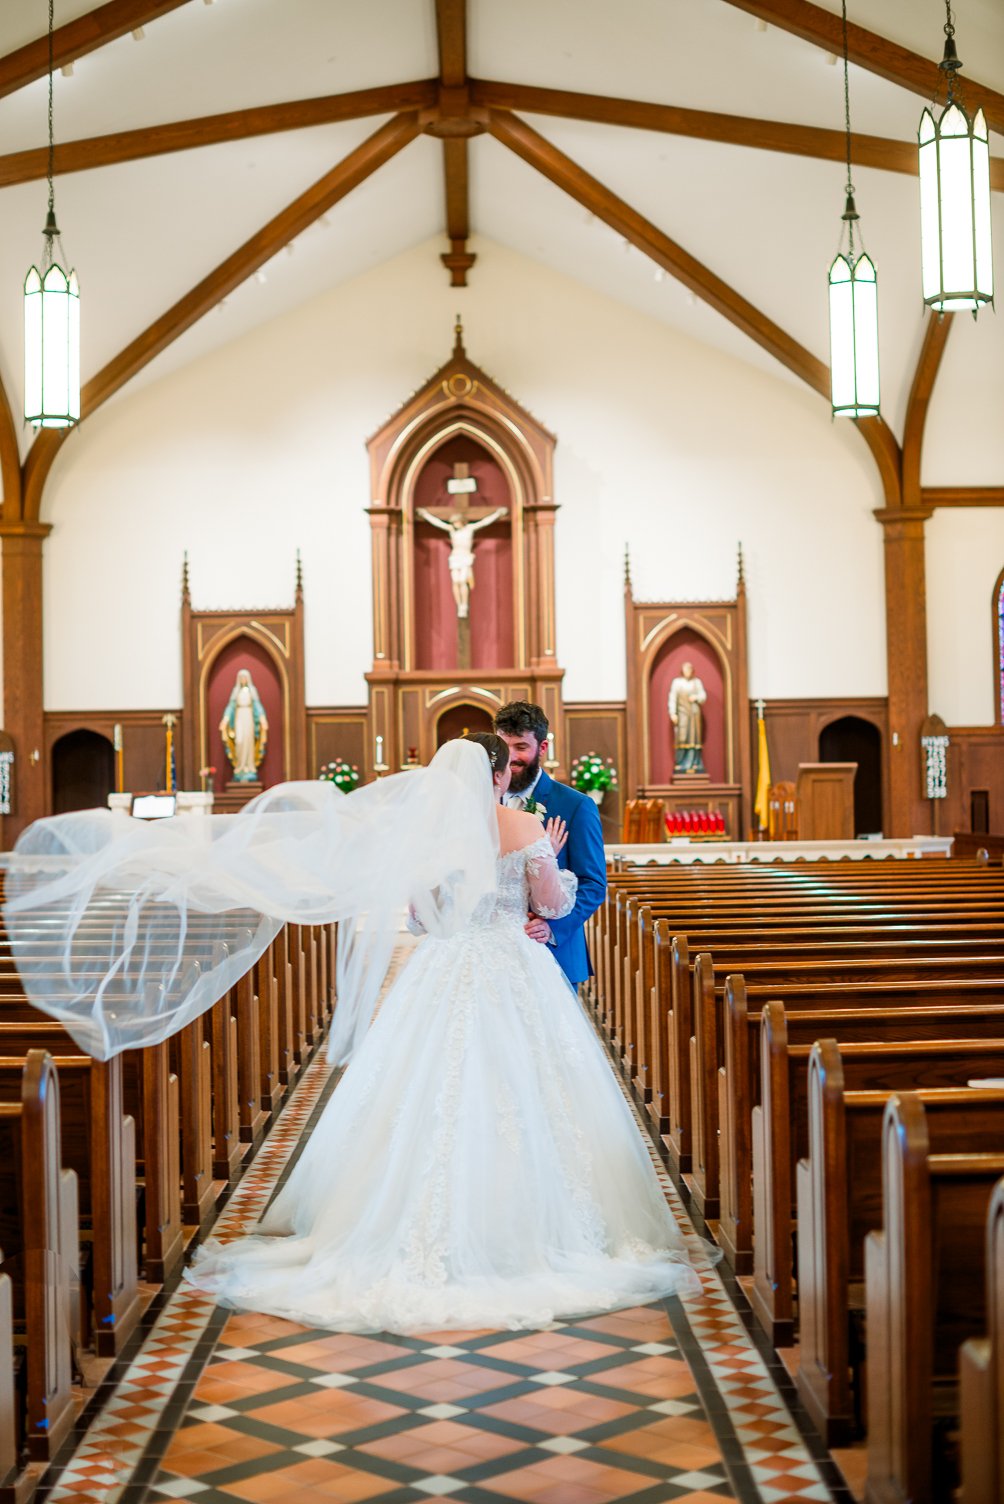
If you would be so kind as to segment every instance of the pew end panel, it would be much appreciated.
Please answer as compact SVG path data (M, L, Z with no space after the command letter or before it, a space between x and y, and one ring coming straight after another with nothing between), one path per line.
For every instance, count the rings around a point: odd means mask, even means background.
M768 1002L763 1007L760 1026L761 1102L751 1113L753 1169L753 1283L749 1295L755 1318L775 1347L789 1347L794 1340L793 1271L791 1228L792 1189L790 1152L774 1153L777 1125L790 1125L787 1031L784 1007L780 1002Z
M751 1075L745 981L741 975L731 975L726 979L724 995L725 1023L724 1060L718 1076L719 1117L720 1211L717 1239L727 1262L737 1275L749 1275L753 1268L753 1234L751 1112L755 1097L736 1090L737 1084L749 1082Z

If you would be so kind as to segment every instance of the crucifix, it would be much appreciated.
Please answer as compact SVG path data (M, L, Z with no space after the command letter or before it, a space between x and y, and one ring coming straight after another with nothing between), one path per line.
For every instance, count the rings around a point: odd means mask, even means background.
M453 468L453 476L445 482L450 504L436 507L416 509L416 515L449 535L451 548L448 562L453 596L456 605L458 629L458 668L470 668L470 628L469 615L470 593L474 586L474 562L475 534L507 515L507 507L492 509L470 505L470 497L477 492L477 482L466 463L456 463Z

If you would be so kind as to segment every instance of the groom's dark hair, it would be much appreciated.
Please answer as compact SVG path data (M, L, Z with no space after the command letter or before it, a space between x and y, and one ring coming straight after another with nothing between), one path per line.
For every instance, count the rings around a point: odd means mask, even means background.
M523 701L516 701L502 707L495 716L495 729L499 734L514 736L533 735L540 744L548 737L549 722L542 708L535 704Z

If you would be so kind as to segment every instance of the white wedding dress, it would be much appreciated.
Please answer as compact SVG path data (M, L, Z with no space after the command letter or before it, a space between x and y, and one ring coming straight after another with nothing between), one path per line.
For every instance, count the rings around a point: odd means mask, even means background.
M498 858L496 891L482 897L468 923L447 938L425 937L388 993L288 1179L254 1235L201 1247L186 1277L224 1304L334 1330L408 1333L449 1329L539 1328L556 1319L649 1302L695 1278L641 1136L585 1013L547 947L526 937L523 927L528 909L556 918L573 907L575 878L559 872L548 839Z

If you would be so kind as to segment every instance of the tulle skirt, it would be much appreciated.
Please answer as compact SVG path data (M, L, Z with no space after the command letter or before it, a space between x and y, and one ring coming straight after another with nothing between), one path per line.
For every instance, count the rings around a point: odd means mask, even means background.
M305 1325L354 1332L540 1328L552 1321L647 1303L696 1278L639 1132L581 1004L546 947L532 942L510 918L447 939L423 940L389 992L369 1032L338 1085L285 1185L253 1234L223 1245L210 1239L197 1253L187 1278L226 1306L281 1316Z

